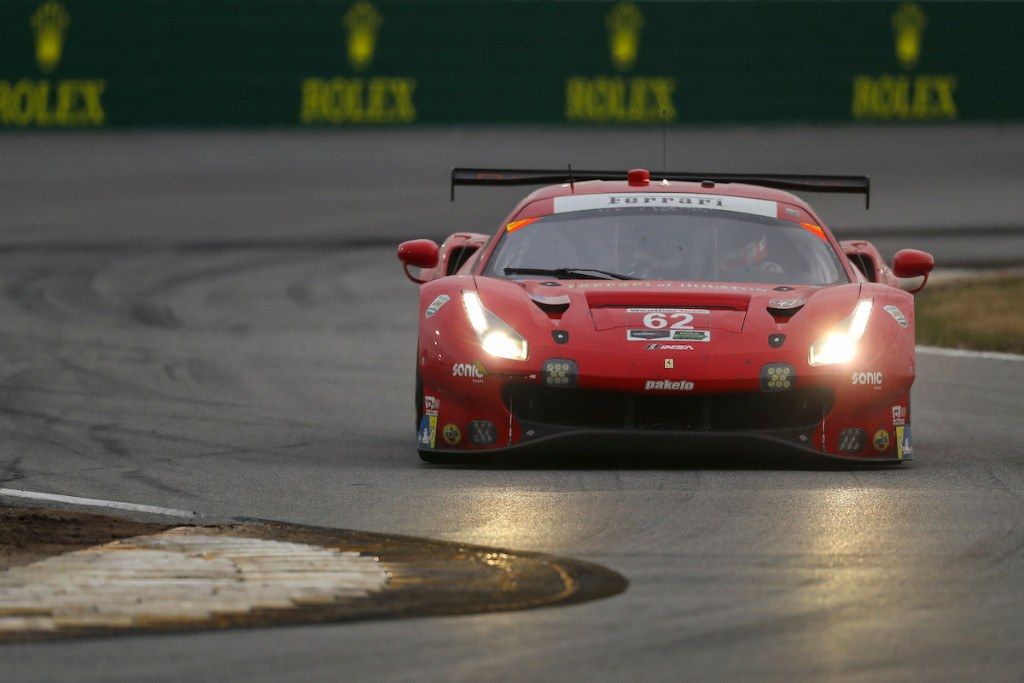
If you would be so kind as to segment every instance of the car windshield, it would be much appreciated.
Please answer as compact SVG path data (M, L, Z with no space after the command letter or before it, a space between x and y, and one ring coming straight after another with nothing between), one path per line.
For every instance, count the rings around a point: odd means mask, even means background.
M552 277L566 279L603 277L601 273L618 278L640 279L825 285L849 281L834 250L819 227L748 213L710 209L641 206L633 208L596 209L558 213L531 220L511 222L488 262L483 274L501 277Z

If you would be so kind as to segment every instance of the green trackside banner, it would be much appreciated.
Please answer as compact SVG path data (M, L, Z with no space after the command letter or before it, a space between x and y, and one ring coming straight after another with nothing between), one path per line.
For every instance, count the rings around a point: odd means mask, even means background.
M0 129L124 126L395 126L476 123L577 124L691 124L805 122L935 122L1024 119L1024 2L742 1L719 2L419 0L1 0L0 5Z

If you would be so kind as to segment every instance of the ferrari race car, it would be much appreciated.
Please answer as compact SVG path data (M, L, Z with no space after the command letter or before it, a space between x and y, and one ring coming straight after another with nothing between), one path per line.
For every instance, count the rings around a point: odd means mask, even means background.
M456 185L545 185L522 200L492 235L456 232L441 244L421 239L401 243L397 253L409 278L421 285L416 379L417 449L424 461L470 461L490 454L609 448L633 451L718 452L785 450L867 462L898 462L912 459L910 391L915 375L915 326L913 294L900 288L898 278L927 277L934 264L931 255L910 249L897 252L890 270L875 247L864 241L838 242L815 209L789 191L860 193L869 198L868 177L626 172L453 169L452 196Z

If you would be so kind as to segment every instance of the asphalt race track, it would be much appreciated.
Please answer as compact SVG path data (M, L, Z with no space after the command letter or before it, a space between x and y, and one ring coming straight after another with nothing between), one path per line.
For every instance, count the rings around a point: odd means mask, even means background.
M720 468L644 461L635 452L599 466L452 468L422 465L415 454L412 409L416 295L387 246L401 239L496 225L517 193L464 190L454 206L447 202L446 169L461 164L620 166L660 163L660 136L656 132L495 130L335 133L148 133L0 136L0 430L0 486L196 510L215 518L246 516L548 552L603 564L631 581L622 595L579 605L499 614L0 646L0 680L169 680L516 679L837 678L1017 680L1024 663L1024 362L920 354L913 403L914 463L903 468L871 470L721 462ZM900 247L949 244L958 264L1024 261L1024 195L1024 127L695 131L671 134L668 166L755 171L871 172L877 189L870 213L851 198L811 200L847 232L875 230Z

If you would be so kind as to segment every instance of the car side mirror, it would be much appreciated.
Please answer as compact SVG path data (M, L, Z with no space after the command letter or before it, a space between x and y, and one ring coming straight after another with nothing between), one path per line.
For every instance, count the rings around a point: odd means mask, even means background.
M399 245L397 252L398 259L403 263L404 272L409 279L418 284L422 284L427 281L415 277L409 273L409 267L417 267L427 269L436 267L439 260L439 247L434 241L426 239L418 239L404 242Z
M922 251L911 249L904 249L896 253L893 260L892 271L897 278L910 278L921 277L925 278L914 290L907 290L914 294L921 290L927 282L930 273L934 267L934 259L932 255Z

